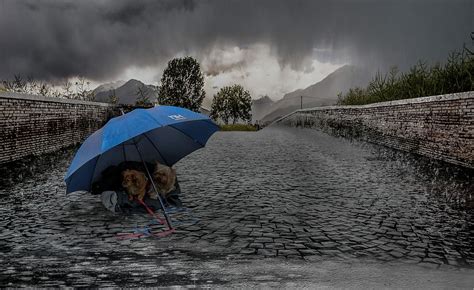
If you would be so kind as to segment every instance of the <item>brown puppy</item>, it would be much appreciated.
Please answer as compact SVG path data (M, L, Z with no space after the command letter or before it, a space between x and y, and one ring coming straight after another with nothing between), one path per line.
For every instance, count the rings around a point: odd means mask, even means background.
M167 194L175 189L174 185L176 180L176 170L172 168L157 162L156 165L155 169L153 173L153 179L157 188L157 189L161 196L165 198L167 197Z
M140 171L128 169L122 172L122 185L125 189L129 196L128 195L129 200L133 200L135 195L139 200L143 200L144 196L145 196L148 183L148 179L144 173Z

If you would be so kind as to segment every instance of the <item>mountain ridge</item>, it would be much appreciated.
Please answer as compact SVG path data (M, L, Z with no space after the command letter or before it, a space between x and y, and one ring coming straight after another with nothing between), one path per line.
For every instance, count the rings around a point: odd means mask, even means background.
M98 102L110 102L110 96L115 95L118 99L117 103L122 104L135 104L137 100L140 96L139 90L142 90L144 96L148 98L150 102L156 102L156 96L157 88L151 85L147 85L140 81L135 79L130 79L120 86L115 88L106 90L100 91L101 88L106 88L111 83L102 85L94 89L95 95L94 100ZM96 92L97 89L100 92Z
M285 94L283 98L274 103L269 111L261 120L263 122L270 122L289 113L302 107L304 108L322 106L334 105L337 101L337 95L340 93L346 93L349 89L357 86L364 87L369 83L372 74L367 70L363 68L350 65L344 65L332 72L322 80L303 89L298 89L292 92Z

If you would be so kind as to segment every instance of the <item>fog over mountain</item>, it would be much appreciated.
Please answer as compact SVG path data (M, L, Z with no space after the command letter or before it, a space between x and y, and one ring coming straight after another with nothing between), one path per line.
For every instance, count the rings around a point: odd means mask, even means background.
M102 92L107 92L118 88L126 83L126 81L121 80L113 82L103 84L94 89L93 92L95 95Z
M59 80L80 75L98 84L112 80L136 78L146 83L157 85L164 67L172 57L187 55L195 56L201 63L206 79L208 96L216 88L236 83L245 85L255 96L268 94L276 100L286 92L315 83L338 67L348 64L383 70L397 64L402 70L422 59L432 63L444 60L451 51L462 48L464 43L472 45L469 35L473 28L473 0L365 0L361 1L327 0L225 0L142 0L61 1L47 0L0 0L0 43L2 59L0 78L10 78L15 74L30 75L40 79Z
M251 108L252 108L251 112L252 116L252 123L255 123L263 118L271 109L274 102L272 99L267 96L262 96L261 98L253 100Z
M312 107L333 105L337 103L339 93L346 93L350 88L357 87L365 87L369 82L372 77L371 72L365 69L358 67L346 65L333 72L321 81L304 89L300 89L284 95L282 99L273 104L262 119L263 122L272 121L277 118L285 115L297 109Z

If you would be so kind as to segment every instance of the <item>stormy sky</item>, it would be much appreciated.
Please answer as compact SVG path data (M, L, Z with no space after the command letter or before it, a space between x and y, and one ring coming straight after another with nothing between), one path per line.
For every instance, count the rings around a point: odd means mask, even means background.
M472 47L471 33L474 29L474 5L472 0L374 0L370 1L346 0L321 1L317 0L150 0L144 1L128 0L71 1L41 0L0 0L0 79L11 78L13 74L30 75L40 79L61 80L80 75L92 80L94 84L121 79L134 78L157 85L167 62L174 57L188 55L197 57L206 76L206 90L208 95L220 87L232 83L242 83L256 97L265 93L278 100L284 93L299 88L303 88L320 80L332 71L345 64L361 65L373 70L384 70L393 65L404 69L422 59L431 63L445 60L451 51L461 49L464 43Z

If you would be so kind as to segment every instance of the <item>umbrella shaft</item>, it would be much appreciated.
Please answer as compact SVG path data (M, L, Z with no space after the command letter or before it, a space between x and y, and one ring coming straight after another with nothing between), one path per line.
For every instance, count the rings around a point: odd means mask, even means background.
M136 148L142 162L146 171L148 177L151 182L151 183L160 203L160 205L164 213L165 218L167 222L169 228L171 231L172 227L171 222L169 217L164 206L161 196L158 191L155 184L153 179L148 169L148 167L142 156L142 155L138 147L136 142L134 140L134 144Z

